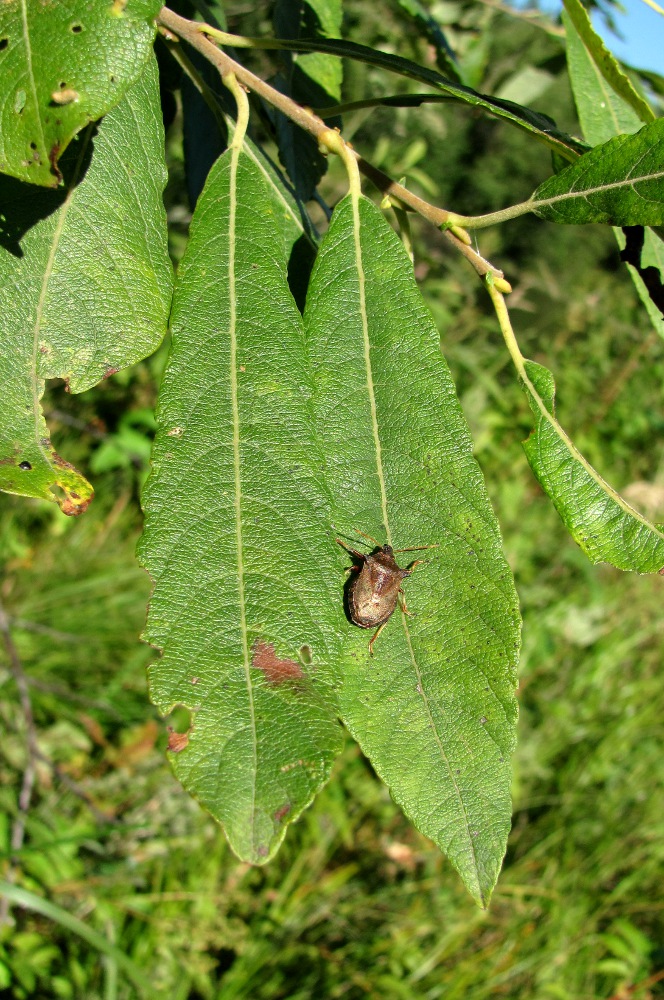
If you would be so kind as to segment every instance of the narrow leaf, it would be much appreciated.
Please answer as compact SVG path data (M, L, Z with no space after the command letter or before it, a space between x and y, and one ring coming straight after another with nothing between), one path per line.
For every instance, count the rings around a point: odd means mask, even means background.
M318 51L356 60L390 71L433 87L459 101L481 109L526 131L569 161L575 160L577 155L588 150L587 144L557 128L555 122L547 116L513 102L484 95L455 82L436 72L405 58L342 39L320 38L313 41L299 39L293 41L279 40L275 47L305 52ZM261 47L270 48L269 42L261 41Z
M647 123L655 119L654 113L648 104L636 90L614 56L606 47L603 41L594 30L588 12L579 0L563 0L566 13L599 71L610 87L623 101L633 109L641 121Z
M575 224L604 223L621 226L643 225L655 226L664 224L664 120L660 119L644 126L637 134L616 136L585 154L577 161L550 178L537 188L530 200L532 211L540 217L554 222Z
M568 68L578 114L585 137L593 146L602 143L619 134L637 132L642 126L643 122L633 107L615 92L601 72L567 13L563 11L562 18L566 33L566 48Z
M7 177L0 178L0 376L4 390L0 422L0 490L57 501L67 513L80 513L91 499L91 486L53 451L40 405L45 379L63 378L72 392L81 392L114 372L147 356L158 346L165 332L171 296L172 272L167 250L166 218L161 197L166 178L156 62L152 58L143 75L96 130L92 125L71 144L63 160L65 187L57 191L41 190ZM53 485L64 491L54 498Z
M233 147L217 161L199 198L177 284L172 317L173 347L160 395L153 468L144 493L146 526L139 554L155 582L145 638L165 652L150 674L150 695L163 714L180 704L192 711L191 729L172 738L172 764L181 782L223 826L234 851L246 861L262 865L276 852L288 824L299 816L326 779L342 741L335 710L339 636L344 623L334 541L330 533L329 496L322 477L324 459L314 431L309 372L302 321L287 286L284 235L275 219L280 209L262 173L248 154Z
M567 62L578 113L586 137L592 144L605 142L616 134L636 132L641 126L641 122L634 109L613 91L600 72L567 14L562 12L567 38ZM651 322L661 337L664 337L664 319L659 308L653 299L653 285L657 283L660 294L664 283L664 265L661 242L650 229L645 229L643 249L636 267L633 257L627 266L638 293L648 312ZM619 228L613 230L622 252L625 248L625 236Z
M312 363L317 374L316 409L324 437L328 479L334 498L334 522L347 545L366 545L356 533L362 531L397 548L436 546L424 552L396 557L405 565L415 556L426 560L403 585L412 619L397 609L375 642L375 657L368 656L371 633L347 624L342 718L415 826L443 849L475 898L485 905L499 872L510 824L510 757L516 736L515 667L519 638L519 613L512 577L502 553L499 533L450 374L439 348L439 337L414 281L412 267L403 246L372 203L361 197L356 214L350 196L337 207L315 263L305 314ZM339 574L350 558L339 550Z
M607 484L580 454L555 418L555 386L553 376L546 368L533 362L526 362L522 382L535 418L535 430L523 445L530 465L543 488L551 499L572 536L593 562L606 562L623 570L633 570L641 573L656 572L664 568L664 534L661 526L652 525Z
M150 55L155 33L154 19L162 5L156 0L96 0L90 3L44 3L39 0L11 0L0 4L0 77L3 97L0 107L0 171L41 186L57 187L61 179L58 160L75 134L90 122L98 119L118 103L126 91L140 76Z
M276 86L302 105L316 107L340 101L343 64L338 56L314 52L294 57L287 50L282 55L283 71L275 80ZM317 141L279 111L273 111L281 160L294 186L297 196L305 202L311 198L320 180L327 170L327 158L319 151ZM340 0L276 0L273 17L276 37L295 40L303 36L311 38L341 34L342 5ZM328 121L331 127L341 126L340 120Z

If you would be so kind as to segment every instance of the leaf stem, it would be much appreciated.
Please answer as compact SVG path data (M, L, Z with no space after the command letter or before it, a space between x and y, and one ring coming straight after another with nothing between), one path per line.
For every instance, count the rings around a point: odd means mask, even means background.
M237 37L180 17L165 6L158 16L159 24L175 35L184 40L199 52L218 69L222 77L232 72L241 84L262 98L319 141L330 129L322 119L311 111L302 107L287 96L281 93L218 48L210 38L223 36L229 44L238 45ZM359 170L384 194L394 195L410 208L442 231L444 239L471 264L480 277L490 274L503 283L501 287L507 292L511 289L502 272L446 228L457 219L445 210L432 205L414 194L364 159L348 147L352 156L356 159ZM270 39L270 48L280 47Z
M508 221L533 211L536 204L532 198L525 201L495 212L477 216L464 216L453 212L449 213L449 223L471 229L487 228L493 225Z
M525 360L521 352L512 327L507 308L503 295L490 275L486 275L485 283L488 293L492 301L503 337L517 372L524 382L530 385L524 364Z
M236 153L235 159L237 159L237 152L241 151L243 146L247 130L249 118L249 104L246 91L239 83L233 70L221 76L224 84L232 93L237 105L237 124L232 141L230 146Z

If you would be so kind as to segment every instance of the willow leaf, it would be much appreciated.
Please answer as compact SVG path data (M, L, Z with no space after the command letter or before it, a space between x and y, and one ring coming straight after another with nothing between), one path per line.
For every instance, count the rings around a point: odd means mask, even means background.
M90 122L97 120L117 104L130 86L140 77L150 56L155 33L154 19L162 5L156 0L97 0L87 3L44 3L39 0L10 0L0 5L0 170L22 180L49 187L57 187L61 179L58 160L75 134Z
M65 186L55 191L36 188L9 177L0 178L0 369L4 399L0 415L0 490L57 501L66 513L80 513L90 501L93 490L83 477L53 451L40 403L45 379L63 378L72 392L81 392L114 372L149 355L158 345L165 334L171 296L172 270L167 250L166 216L161 198L166 179L157 68L153 57L141 78L96 129L91 125L70 146L62 162Z
M172 741L172 765L179 780L224 827L232 848L242 859L261 865L277 851L289 823L298 817L324 782L342 742L335 707L339 635L344 623L334 541L330 534L330 500L322 475L324 460L315 435L302 319L288 290L283 229L277 219L282 209L253 158L234 146L215 163L194 213L188 246L180 267L172 315L173 347L160 394L152 470L144 494L146 525L139 555L155 582L145 637L165 654L150 670L150 696L164 714L180 703L191 710L191 728Z
M516 733L515 664L519 639L519 613L511 574L502 553L500 536L448 368L440 352L438 333L418 291L406 251L377 209L362 197L355 212L350 196L337 206L314 267L305 314L311 360L317 374L316 410L324 438L327 476L333 495L335 524L345 542L357 548L359 530L395 547L437 546L419 554L426 562L404 583L411 619L397 609L374 644L375 657L369 657L369 633L347 623L341 716L396 800L419 829L443 849L478 902L487 902L499 871L510 825L510 757ZM350 560L340 548L339 574Z
M664 120L658 119L631 135L618 135L589 152L539 186L530 199L532 211L540 217L558 223L584 224L589 223L607 223L620 226L655 226L664 224Z
M593 562L607 562L621 569L643 573L656 572L664 568L664 534L661 526L652 525L605 482L583 457L565 433L555 417L555 386L553 377L549 370L533 362L526 362L522 381L532 410L536 418L534 431L524 445L529 464L575 540Z
M466 86L456 83L437 72L398 55L387 53L356 43L342 39L320 38L313 41L300 39L291 41L279 39L272 44L269 40L259 40L260 47L286 49L305 52L321 52L357 60L387 70L428 85L458 101L481 109L494 116L530 133L539 141L571 161L588 149L587 144L557 128L555 122L547 116L513 102L481 94ZM335 109L326 108L326 115Z
M579 0L563 0L566 13L600 73L612 90L623 102L631 107L642 122L647 123L655 120L655 115L648 103L635 89L613 54L607 49L599 35L595 32L588 12Z

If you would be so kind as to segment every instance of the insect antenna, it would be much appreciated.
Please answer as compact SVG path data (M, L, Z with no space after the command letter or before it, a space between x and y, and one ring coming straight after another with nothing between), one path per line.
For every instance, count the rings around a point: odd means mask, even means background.
M438 543L425 546L412 547L392 550L396 553L424 550L436 547L440 547Z
M358 529L352 529L356 534L361 536L365 538L371 542L377 547L382 548L382 544L375 538L363 532ZM331 527L337 530L335 525L332 524ZM346 535L345 537L351 537Z

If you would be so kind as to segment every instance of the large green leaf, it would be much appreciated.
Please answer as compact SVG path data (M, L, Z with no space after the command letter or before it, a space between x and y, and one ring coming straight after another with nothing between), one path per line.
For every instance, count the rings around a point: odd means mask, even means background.
M337 548L330 530L330 498L323 478L324 458L313 427L312 390L301 319L287 286L284 232L277 218L282 209L253 158L232 148L214 165L193 217L189 244L180 268L172 316L173 347L160 395L152 471L144 493L146 527L139 554L155 582L145 638L165 651L163 659L150 669L150 695L164 714L180 703L193 713L190 731L173 742L172 766L185 787L222 823L235 853L251 863L265 863L277 850L289 822L297 818L326 779L342 740L336 712L339 636L344 624Z
M100 0L44 3L40 0L5 0L0 6L0 171L36 184L53 187L59 184L61 177L57 162L72 139L86 124L99 118L117 104L125 92L140 77L150 53L155 33L154 19L161 6L158 0Z
M607 484L581 455L555 419L555 386L553 377L547 369L533 362L525 362L522 381L536 419L534 432L523 445L529 462L543 488L552 500L572 536L593 562L607 562L621 569L644 573L660 571L664 566L664 532L661 526L652 525Z
M586 138L593 144L603 143L619 133L634 133L641 127L641 119L630 103L626 102L609 84L583 42L569 17L564 12L563 19L566 31L568 67L578 113ZM654 278L659 286L660 296L664 281L664 254L661 240L648 227L644 233L644 241L639 262L628 264L629 272L649 315L651 321L660 336L664 337L664 317L654 301L644 280L651 286ZM614 229L621 250L625 249L625 237L621 230Z
M577 161L547 180L537 188L530 200L531 210L540 217L558 223L584 224L589 223L606 223L622 226L640 225L655 226L664 224L664 120L658 119L631 135L619 135L588 152Z
M54 191L40 189L8 177L0 177L0 377L3 387L0 417L0 490L58 501L68 513L79 513L91 498L91 488L81 476L53 452L40 404L45 379L65 378L71 391L79 392L154 351L165 333L171 295L172 271L167 252L166 219L161 196L166 179L157 68L153 59L123 100L95 129L92 125L72 143L63 160L64 188ZM65 490L55 497L52 486Z
M515 666L519 641L519 613L512 577L502 553L500 536L447 365L440 352L439 336L417 288L406 251L377 209L362 197L355 208L349 196L336 209L314 267L305 314L310 354L316 373L316 412L324 438L327 476L334 499L334 522L347 543L357 548L359 530L395 547L438 546L419 554L425 561L404 584L412 620L397 609L374 645L375 657L369 658L369 633L347 624L341 716L414 825L441 847L478 901L486 903L499 872L510 824L510 756L516 736ZM339 549L339 573L350 559Z

